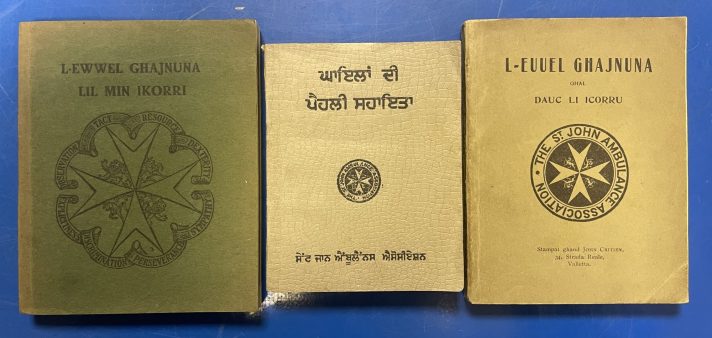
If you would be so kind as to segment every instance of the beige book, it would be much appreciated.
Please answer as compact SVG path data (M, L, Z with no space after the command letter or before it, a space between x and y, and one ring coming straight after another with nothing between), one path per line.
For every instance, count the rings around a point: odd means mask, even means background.
M466 207L468 230L468 298L472 303L493 304L606 303L686 303L688 299L687 194L686 95L686 18L618 18L614 19L543 19L467 21L463 30L466 101Z
M271 291L389 291L404 290L461 291L463 286L463 233L461 123L461 58L459 41L444 42L332 44L280 44L264 46L267 136L267 288Z

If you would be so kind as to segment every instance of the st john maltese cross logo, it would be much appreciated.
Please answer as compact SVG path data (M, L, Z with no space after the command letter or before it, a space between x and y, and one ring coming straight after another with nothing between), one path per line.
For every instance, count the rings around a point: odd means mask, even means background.
M603 129L593 126L580 124L562 127L549 134L538 146L532 159L531 173L532 185L537 198L544 207L558 217L572 221L591 221L606 215L618 205L627 189L628 179L628 165L626 156L617 140Z
M359 159L348 162L342 167L337 177L337 186L343 197L352 202L359 203L367 202L377 195L381 185L381 179L379 171L372 163L366 160Z
M589 203L592 202L588 190L587 186L593 186L596 182L590 180L593 179L610 186L610 182L601 174L601 170L610 164L610 160L600 164L594 165L592 159L587 157L591 144L587 144L583 151L579 152L569 143L567 145L570 151L573 162L573 164L569 157L564 165L558 164L553 161L549 163L558 171L558 175L548 184L550 185L560 181L566 181L569 185L574 181L572 190L567 202L571 203L573 199L580 195L584 197Z
M355 194L362 194L372 186L373 177L369 172L364 169L353 169L346 178L347 182L346 184L349 190L353 190Z
M82 138L65 149L57 164L57 183L61 190L57 203L58 224L66 235L83 246L91 258L98 263L111 268L123 268L135 265L146 267L158 267L166 265L177 259L184 250L188 240L196 236L206 228L212 217L214 203L211 192L199 186L209 183L212 171L212 163L206 149L196 140L186 135L175 120L160 112L145 112L132 116L116 113L104 114L90 123L82 134ZM83 137L93 133L91 138Z

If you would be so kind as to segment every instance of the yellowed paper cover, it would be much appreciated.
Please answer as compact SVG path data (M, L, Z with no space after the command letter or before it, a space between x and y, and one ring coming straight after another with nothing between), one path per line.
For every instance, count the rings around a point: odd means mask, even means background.
M267 286L270 291L351 291L418 290L460 291L464 285L463 242L460 43L446 42L356 44L285 44L264 46L267 117Z
M466 21L463 32L466 92L466 208L468 228L468 297L471 302L488 304L587 303L684 303L688 301L686 96L686 18L619 18L615 19L547 19Z

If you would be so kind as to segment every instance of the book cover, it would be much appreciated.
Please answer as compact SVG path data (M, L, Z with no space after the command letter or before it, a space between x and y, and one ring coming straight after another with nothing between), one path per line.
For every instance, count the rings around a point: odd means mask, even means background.
M444 42L323 44L269 44L264 47L267 129L267 289L276 292L315 291L461 291L464 280L461 127L461 91L460 44L456 41Z
M471 302L486 304L619 303L684 303L688 301L686 97L686 18L611 18L607 19L553 19L479 20L465 22L463 33L466 103L466 212L468 252L467 296Z
M19 66L19 296L21 312L32 314L68 314L256 311L260 303L260 242L259 31L254 20L229 20L221 21L97 21L27 22L20 25Z

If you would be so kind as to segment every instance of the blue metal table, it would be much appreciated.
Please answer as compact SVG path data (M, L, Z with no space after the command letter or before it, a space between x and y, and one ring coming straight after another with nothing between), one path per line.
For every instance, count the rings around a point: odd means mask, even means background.
M712 283L712 160L712 2L669 0L632 1L628 0L574 1L567 0L431 1L327 1L321 0L201 1L137 0L110 1L0 0L0 188L0 336L116 337L137 336L175 337L205 336L228 337L258 336L311 337L494 337L712 337L712 293L708 288ZM435 293L393 293L270 295L265 301L266 309L258 315L232 314L197 314L36 317L19 314L17 302L17 45L18 22L35 20L130 19L194 19L255 18L261 26L263 43L304 42L379 42L459 39L462 21L473 18L522 17L602 17L606 16L687 16L689 20L688 51L690 239L690 305L516 306L471 306L461 294Z

